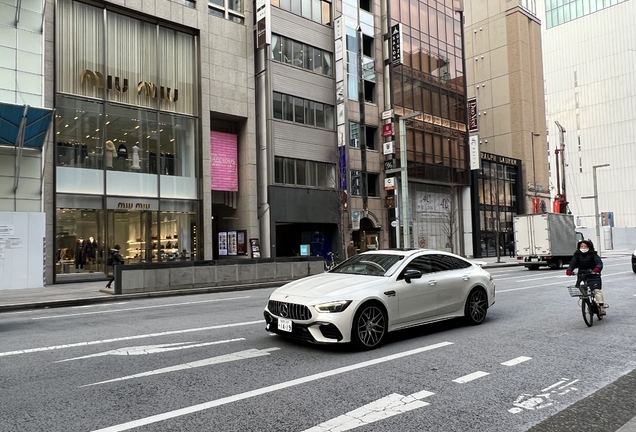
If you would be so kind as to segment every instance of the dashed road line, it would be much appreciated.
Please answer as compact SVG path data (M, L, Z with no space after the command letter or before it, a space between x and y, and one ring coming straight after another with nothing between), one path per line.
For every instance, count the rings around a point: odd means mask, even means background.
M455 382L461 384L467 383L474 380L490 375L490 373L481 371L478 371L473 373L453 380L453 382Z
M501 365L508 366L514 366L530 360L533 359L530 357L521 356L514 359L501 363Z

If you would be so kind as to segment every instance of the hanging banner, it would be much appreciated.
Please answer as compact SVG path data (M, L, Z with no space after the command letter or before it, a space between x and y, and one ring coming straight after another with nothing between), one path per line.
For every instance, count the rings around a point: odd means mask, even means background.
M352 223L352 230L359 230L360 228L361 211L353 211L352 213L351 211Z

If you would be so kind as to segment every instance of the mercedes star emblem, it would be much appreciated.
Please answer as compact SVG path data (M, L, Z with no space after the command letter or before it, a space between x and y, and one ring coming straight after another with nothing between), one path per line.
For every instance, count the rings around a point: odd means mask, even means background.
M288 317L288 313L289 313L288 309L288 305L284 303L281 307L280 314L281 317Z

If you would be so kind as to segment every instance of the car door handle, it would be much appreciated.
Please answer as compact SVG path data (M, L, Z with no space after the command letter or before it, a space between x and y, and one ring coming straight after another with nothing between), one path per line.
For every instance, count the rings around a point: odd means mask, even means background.
M464 275L463 278L464 282L465 281L469 280L470 276L468 275Z
M435 280L430 280L429 283L429 285L434 286L432 285L436 285L437 281Z
M387 296L394 296L396 295L396 291L392 290L388 291L386 291L383 293Z

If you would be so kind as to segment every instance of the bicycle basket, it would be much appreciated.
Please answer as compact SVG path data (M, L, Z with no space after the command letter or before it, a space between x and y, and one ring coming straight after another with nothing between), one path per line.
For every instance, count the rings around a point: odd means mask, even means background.
M580 288L574 285L572 286L567 286L568 290L571 297L585 297L588 295L586 291L587 291L586 288Z

